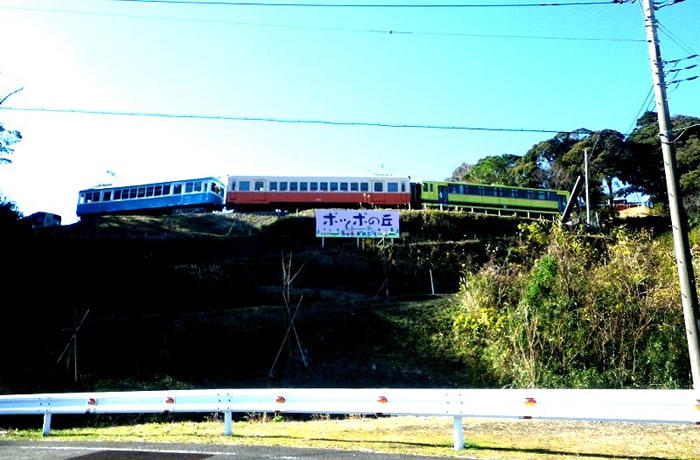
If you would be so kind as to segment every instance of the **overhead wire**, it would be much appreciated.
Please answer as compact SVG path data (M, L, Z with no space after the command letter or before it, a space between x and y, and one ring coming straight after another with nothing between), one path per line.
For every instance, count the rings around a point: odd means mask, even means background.
M372 4L326 3L296 2L292 3L270 2L246 2L206 0L202 1L184 0L108 0L106 1L132 3L161 3L165 4L235 6L258 7L291 7L334 8L487 8L514 7L587 6L625 3L621 0L610 0L567 2L546 2L509 4L503 3L473 4L443 4L439 3L429 4L414 4L400 3L394 4L378 3Z
M61 14L66 14L125 18L200 23L222 24L258 27L270 27L288 29L310 30L344 32L365 33L396 35L433 36L476 38L495 38L525 40L597 41L604 42L644 42L644 39L639 39L612 37L559 36L545 35L520 35L498 34L483 34L452 32L419 31L390 29L371 29L334 27L281 24L241 21L229 21L218 19L202 19L148 15L125 14L112 12L106 13L102 12L21 7L12 7L0 6L0 10L27 11Z
M244 117L220 115L173 114L151 112L127 112L68 109L0 107L5 110L33 111L59 113L75 113L105 115L173 118L212 119L238 121L253 121L279 123L320 124L350 126L367 126L401 128L455 130L516 132L562 133L570 132L565 130L511 128L497 128L419 124L406 124L363 122L349 122L325 120L299 120L261 117ZM202 1L178 0L106 0L104 1L127 3L152 3L194 5L294 7L361 8L482 8L505 7L582 6L634 3L635 0L610 0L575 2L501 3L477 4L358 4L336 3L308 3L304 2L290 3L268 2ZM607 41L645 42L641 39L574 37L480 34L449 33L441 32L421 32L393 30L328 28L301 26L289 26L273 24L247 23L234 22L234 24L296 28L316 28L324 30L333 30L359 32L397 34L454 36L461 37L527 39L558 40ZM119 16L139 18L211 22L207 20L194 20L190 18L166 18L155 16L122 15L111 13L102 13L21 8L11 8L11 9L34 10L59 13ZM653 88L642 107L648 106L648 100ZM216 20L212 22L230 22Z
M270 117L260 117L217 115L189 114L150 112L116 111L80 109L63 109L47 108L0 106L0 110L34 112L79 114L160 118L214 120L250 122L261 122L295 124L304 124L348 126L394 128L471 131L513 132L534 133L569 133L572 131L562 130L518 128L503 128L449 125L413 124L374 122L341 121L310 119L289 119Z

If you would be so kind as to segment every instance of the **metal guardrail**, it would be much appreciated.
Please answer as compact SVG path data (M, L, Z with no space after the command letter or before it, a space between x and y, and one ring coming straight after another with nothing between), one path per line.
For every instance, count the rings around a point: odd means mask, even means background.
M485 418L547 419L692 424L700 425L700 390L678 390L534 389L393 389L270 388L266 389L227 389L61 393L0 395L0 415L43 414L43 436L49 436L52 414L197 413L224 413L224 435L232 435L232 413L268 412L320 414L369 414L453 417L453 434L454 448L459 451L464 445L462 417Z

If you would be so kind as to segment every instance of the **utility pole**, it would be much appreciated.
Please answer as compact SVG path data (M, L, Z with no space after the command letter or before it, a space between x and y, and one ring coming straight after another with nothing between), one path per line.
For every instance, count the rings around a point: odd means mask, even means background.
M585 177L586 209L586 222L589 227L590 225L590 217L589 194L588 171L588 160L587 149L584 149L584 171Z
M700 328L698 302L688 237L687 225L679 191L679 182L676 173L675 149L668 107L664 74L662 61L656 28L656 23L653 0L643 0L644 7L645 23L652 75L654 86L661 144L669 202L669 208L673 233L674 247L679 277L682 302L692 377L692 382L694 389L700 390Z

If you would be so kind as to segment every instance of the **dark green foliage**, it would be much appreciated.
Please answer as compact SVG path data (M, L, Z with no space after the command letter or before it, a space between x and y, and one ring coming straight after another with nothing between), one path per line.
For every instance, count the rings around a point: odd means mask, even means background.
M534 221L524 224L510 219L454 213L402 212L402 238L396 241L328 239L323 246L315 237L307 216L274 218L275 226L232 222L232 216L176 218L147 219L141 228L132 217L121 230L114 220L64 227L14 240L12 264L4 266L3 282L20 287L30 279L34 288L18 298L4 299L4 332L0 338L0 346L13 352L4 356L0 385L6 392L108 389L120 381L131 389L149 385L209 387L279 385L304 386L488 387L510 385L594 387L645 386L681 387L688 384L688 364L673 261L667 241L640 230L616 233L611 238L567 231L552 222ZM309 363L307 367L292 353L267 377L287 327L283 298L282 260L292 259L294 272L299 271L286 295L288 304L299 308L294 323ZM70 341L75 325L90 310L78 335L79 380L75 383L72 354L58 358ZM198 236L187 236L188 224ZM458 304L450 294L458 291Z
M683 387L689 385L689 361L672 247L644 231L633 233L621 228L610 238L600 239L594 244L583 235L554 226L549 234L537 226L528 226L520 251L524 256L504 261L494 260L481 269L467 274L460 295L463 307L455 322L455 330L466 346L479 345L478 357L502 385L556 387Z
M7 242L7 238L27 236L31 228L29 224L22 220L23 215L17 207L15 203L0 196L0 237Z
M9 163L12 161L9 157L14 151L12 146L17 142L21 141L22 137L21 133L16 130L10 130L6 129L2 123L0 123L0 164L5 163Z

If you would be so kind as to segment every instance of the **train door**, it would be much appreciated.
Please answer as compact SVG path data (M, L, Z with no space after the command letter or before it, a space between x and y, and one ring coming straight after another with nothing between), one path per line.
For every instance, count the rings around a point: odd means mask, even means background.
M254 188L254 192L252 196L253 197L253 201L258 202L267 202L266 195L267 190L265 180L261 179L255 179L253 182Z
M558 195L559 206L559 212L564 212L568 203L568 199L567 197L562 195Z
M386 202L385 187L384 180L380 181L372 181L371 184L372 189L371 200L371 204L382 204Z
M441 205L447 205L449 201L448 192L448 187L445 185L439 185L438 188L438 203Z

